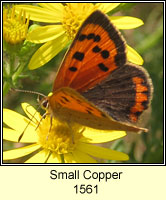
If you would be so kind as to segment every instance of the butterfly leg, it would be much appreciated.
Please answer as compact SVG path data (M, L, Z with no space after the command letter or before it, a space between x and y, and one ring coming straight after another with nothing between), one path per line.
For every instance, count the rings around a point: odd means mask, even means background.
M50 124L49 131L46 137L46 140L48 140L49 135L51 131L52 125L52 116L50 116Z
M41 122L46 116L46 115L50 115L50 113L44 113L41 118L36 128L35 127L35 132L37 130Z
M42 120L48 115L50 115L50 125L48 133L46 137L46 140L48 140L49 134L51 132L52 124L52 115L51 117L50 113L44 113L41 118L35 130L37 130L37 129L39 126Z
M71 133L72 144L75 144L74 139L74 137L72 125L69 121L67 124L69 127L69 129Z
M79 124L76 123L71 120L68 119L68 121L66 123L68 127L69 131L69 133L71 136L72 144L75 144L75 138L76 132L78 135L77 130L77 128ZM82 133L82 131L79 132ZM84 132L84 129L83 130Z

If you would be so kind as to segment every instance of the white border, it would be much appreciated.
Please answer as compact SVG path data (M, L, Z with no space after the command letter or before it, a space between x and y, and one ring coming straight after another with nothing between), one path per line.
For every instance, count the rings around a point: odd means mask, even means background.
M2 111L1 112L1 152L0 161L2 166L57 166L55 165L60 166L165 166L165 1L128 1L130 2L124 1L112 1L115 3L119 3L117 2L124 3L164 3L164 7L163 12L164 10L163 20L164 18L163 24L164 32L163 30L164 35L163 36L164 42L163 49L164 47L163 56L163 62L163 75L164 79L163 82L164 88L163 86L164 92L164 113L163 111L164 117L163 126L164 130L163 134L164 154L164 159L162 164L119 164L108 163L90 164L66 164L68 163L63 164L61 163L49 164L43 163L45 164L20 164L14 163L16 164L11 163L7 164L8 163L3 164L2 162L3 142L3 136L2 138L3 132L3 128L2 130L3 124L3 120L2 122L3 116ZM3 29L2 24L3 20L2 22L3 16L2 18L3 8L3 3L27 3L36 3L36 1L1 1L1 97L3 97L3 69L3 54L2 56L3 50L3 45L2 47L3 42L2 38L3 34L2 31ZM57 2L63 3L74 2L91 2L92 4L92 1L50 1L52 4L52 2L59 3ZM103 3L105 2L107 3L111 1L95 1L93 2L99 3L99 2ZM3 109L3 102L2 104L3 98L1 98L1 110L4 110ZM48 3L48 1L41 1L39 2L44 2Z

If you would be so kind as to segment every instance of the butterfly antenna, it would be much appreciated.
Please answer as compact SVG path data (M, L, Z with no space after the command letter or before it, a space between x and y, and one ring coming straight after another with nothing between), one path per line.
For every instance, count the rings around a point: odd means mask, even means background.
M18 141L19 143L22 138L24 134L28 127L35 117L35 116L37 112L37 109L33 115L30 114L32 113L29 113L26 107L26 111L31 115L31 119L30 119L25 128L21 134L18 139Z
M13 88L10 89L13 91L27 93L35 94L39 95L43 97L47 97L43 94L38 92L26 90L17 89Z

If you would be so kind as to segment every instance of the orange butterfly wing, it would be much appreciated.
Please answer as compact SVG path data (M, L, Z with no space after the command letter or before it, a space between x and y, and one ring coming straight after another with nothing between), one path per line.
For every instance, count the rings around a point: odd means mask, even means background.
M141 130L146 131L147 131L147 129L141 128L134 126L132 126L114 121L114 120L94 105L86 100L84 97L74 90L71 88L66 87L58 89L54 92L52 96L47 97L49 102L49 106L50 104L51 106L49 109L49 113L57 119L58 119L63 122L67 122L68 124L77 123L81 125L90 127L103 130L118 130L135 131L137 132Z
M71 87L79 92L83 92L94 86L98 83L105 79L110 73L119 67L124 65L126 61L125 43L120 34L110 22L106 15L98 10L94 12L85 20L77 34L60 68L54 83L53 92L62 87Z
M144 129L130 125L130 123L137 122L139 115L147 108L149 103L150 103L153 89L151 80L145 70L143 70L139 67L126 63L125 41L120 34L112 24L105 14L97 10L90 15L83 23L78 32L71 46L64 59L55 79L53 89L53 95L49 99L50 110L54 116L59 117L63 116L64 121L68 122L68 118L73 119L71 121L95 128L107 128L112 129L119 130L132 130L136 131ZM69 89L69 93L65 95L65 94ZM100 108L104 110L105 112L101 111ZM118 74L122 74L121 78ZM103 122L101 126L100 120ZM82 97L79 93L83 95Z

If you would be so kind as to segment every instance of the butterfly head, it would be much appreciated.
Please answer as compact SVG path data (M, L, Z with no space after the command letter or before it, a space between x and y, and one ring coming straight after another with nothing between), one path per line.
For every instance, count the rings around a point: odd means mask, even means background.
M49 106L49 104L48 97L43 97L43 98L38 100L40 105L42 109L47 110L48 110Z

